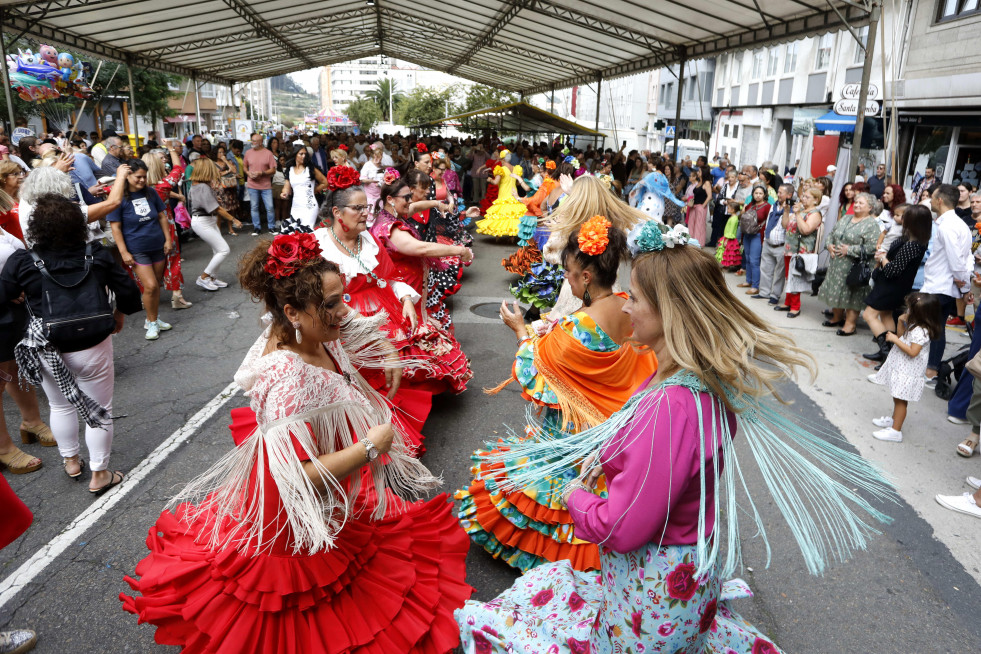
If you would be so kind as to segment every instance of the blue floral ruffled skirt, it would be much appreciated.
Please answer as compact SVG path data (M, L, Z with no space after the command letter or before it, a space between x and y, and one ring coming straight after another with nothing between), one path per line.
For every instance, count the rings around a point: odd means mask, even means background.
M470 601L455 613L465 652L481 654L516 652L528 654L604 654L608 652L668 652L736 654L779 654L779 648L729 608L729 600L753 595L741 579L723 583L715 573L696 577L695 546L660 546L651 544L623 555L601 546L601 572L575 572L566 561L539 566L519 578L514 585L489 603Z

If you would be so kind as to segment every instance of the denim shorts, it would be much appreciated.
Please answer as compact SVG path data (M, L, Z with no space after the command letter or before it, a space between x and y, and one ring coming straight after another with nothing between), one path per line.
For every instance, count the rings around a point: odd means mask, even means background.
M160 249L144 253L132 253L131 255L137 265L142 265L147 266L165 261L166 257L164 249Z

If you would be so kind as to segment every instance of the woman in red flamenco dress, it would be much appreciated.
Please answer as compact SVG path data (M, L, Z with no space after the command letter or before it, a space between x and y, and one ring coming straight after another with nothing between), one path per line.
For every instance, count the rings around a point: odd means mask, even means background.
M137 565L139 580L127 578L135 596L120 595L125 609L156 626L157 643L184 647L184 653L439 654L452 650L460 641L453 615L473 591L464 581L468 537L457 525L445 494L423 503L413 500L440 484L412 454L385 400L357 373L357 363L377 367L393 353L377 341L379 318L355 317L343 302L344 287L336 266L322 257L313 234L295 234L261 244L243 259L240 283L267 306L272 322L249 351L235 378L250 397L250 407L232 410L236 448L181 492L174 514L165 510L148 534L149 556Z
M330 191L321 210L320 227L314 232L325 258L338 266L345 282L346 303L364 317L386 312L382 329L398 351L400 358L405 365L400 380L392 380L391 370L363 368L360 372L376 392L385 393L414 429L421 430L431 408L432 395L448 391L462 393L473 375L469 361L454 338L431 322L419 320L416 307L422 297L412 286L404 282L387 252L367 230L366 194L361 186L344 186Z

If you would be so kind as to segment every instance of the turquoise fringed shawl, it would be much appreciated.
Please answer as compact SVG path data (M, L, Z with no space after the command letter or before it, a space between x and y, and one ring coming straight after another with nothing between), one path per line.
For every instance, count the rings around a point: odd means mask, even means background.
M843 441L837 434L824 430L803 428L771 406L756 399L728 393L730 404L736 411L736 430L747 445L770 493L798 543L810 574L822 574L830 560L844 561L854 550L866 548L871 536L880 533L870 522L889 523L891 518L872 506L863 493L876 499L896 501L895 493L877 467L832 441ZM711 414L703 414L701 402L697 401L701 465L699 481L703 499L699 512L697 563L700 575L720 563L720 548L726 547L720 573L726 577L742 566L739 519L741 513L750 516L766 547L768 566L771 554L765 527L747 484L735 449L724 402L714 395ZM653 434L653 423L637 430L633 419L641 407L653 409L647 415L656 416L659 403L666 400L665 386L683 386L694 395L710 391L694 373L682 372L633 396L604 423L576 434L555 434L541 428L530 411L527 417L537 437L511 440L508 451L488 457L490 463L506 463L509 478L502 490L522 489L549 474L555 475L595 454L598 462L604 444L630 425L639 434ZM722 457L712 457L710 467L706 465L705 430L720 431ZM715 502L708 507L704 495L709 478L714 480ZM706 516L710 510L715 517L715 534L705 537ZM620 450L603 452L604 462L619 454ZM741 488L746 498L737 502L737 487ZM810 458L796 448L806 449ZM590 472L583 468L581 479Z

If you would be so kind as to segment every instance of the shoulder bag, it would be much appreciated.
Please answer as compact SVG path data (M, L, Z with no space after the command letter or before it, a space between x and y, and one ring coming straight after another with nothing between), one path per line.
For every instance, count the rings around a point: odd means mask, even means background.
M855 261L846 278L846 284L851 287L856 287L867 286L871 280L872 272L870 263L863 244L860 247L860 255L857 261Z

